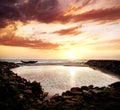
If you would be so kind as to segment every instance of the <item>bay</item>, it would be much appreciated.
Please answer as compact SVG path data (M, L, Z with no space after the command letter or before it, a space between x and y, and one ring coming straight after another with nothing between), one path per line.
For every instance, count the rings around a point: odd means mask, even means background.
M20 76L27 79L28 80L32 81L36 81L40 82L42 86L44 89L44 91L49 92L49 96L56 94L54 93L58 93L60 94L65 91L68 90L73 87L78 87L92 85L100 87L104 86L108 86L110 84L120 80L118 77L108 74L105 73L98 70L93 69L93 68L81 66L71 66L53 65L40 65L38 66L23 66L12 69L12 71L16 73Z

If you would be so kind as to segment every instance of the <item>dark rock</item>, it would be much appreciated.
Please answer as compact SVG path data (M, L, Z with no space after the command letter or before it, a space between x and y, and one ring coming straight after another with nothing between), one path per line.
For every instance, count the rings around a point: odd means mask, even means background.
M85 100L89 100L93 99L91 92L87 91L88 90L83 90L83 96Z
M51 99L53 100L53 98L56 102L61 101L62 101L63 97L58 94L54 94L56 95L53 95Z
M16 74L15 74L8 69L15 67L17 65L6 63L0 63L0 108L6 110L31 110L29 109L36 110L71 110L69 109L78 110L113 110L111 109L117 110L120 106L119 101L120 103L120 91L119 86L120 88L120 82L112 83L114 84L109 85L109 87L93 87L93 85L87 86L82 86L81 88L77 87L73 87L70 91L63 92L62 95L56 94L51 98L48 100L50 101L46 100L45 99L48 94L47 92L44 92L40 84L41 83L39 83L35 81L31 83L32 82L25 80L27 79L22 78ZM111 65L110 63L109 65L107 61L101 61L101 63L99 63L95 61L92 65L96 65L97 64L101 69L103 65L101 64L105 63L104 69L108 68L107 69L111 70L111 68L118 68L120 68L113 64L116 62L112 61ZM113 70L118 72L119 69L117 70ZM116 64L119 65L119 64L120 63Z
M27 80L23 78L22 77L22 81L25 85L27 82Z
M20 100L23 100L24 99L24 95L23 94L19 94L18 96Z
M72 97L73 96L77 95L81 95L83 93L80 91L74 91L76 92L71 92Z
M31 83L32 89L32 91L35 97L40 97L40 94L43 94L43 91L41 86L40 83L39 83L35 81Z
M72 99L71 97L71 101L78 102L78 98L73 97Z
M74 97L72 96L62 96L62 98L66 100L67 99L72 99Z
M69 90L67 91L62 93L62 96L66 95L64 96L68 96L72 95L70 91Z
M16 82L14 82L10 81L9 84L12 85L16 85Z
M37 104L41 105L43 102L41 100L37 100Z
M6 76L1 77L5 80L9 80L9 77L5 75Z
M89 85L88 87L89 89L93 89L94 86L93 85Z
M32 90L26 89L28 90L23 90L24 93L28 94L32 94Z
M56 104L56 101L53 99L51 99L50 102L52 104Z
M120 90L120 82L116 82L110 85L108 86L115 88L119 88Z
M90 61L86 62L86 64L91 66L96 67L99 69L104 70L111 72L120 76L120 61L118 60L88 60Z
M74 92L82 90L78 87L73 87L72 89L71 87L71 92Z
M16 79L19 83L22 83L22 78L19 76L17 76Z
M65 102L71 104L75 104L75 101L69 100L65 100Z
M85 90L83 90L83 95L91 95L91 93L89 91Z
M42 95L43 99L44 98L47 96L48 96L49 93L48 92L44 92Z
M85 86L83 86L82 85L81 90L89 90L89 87Z
M23 83L18 83L18 88L23 89L25 88L25 84Z
M100 94L101 92L101 90L96 88L94 88L93 90L92 88L92 93L96 94Z
M32 89L32 86L26 86L25 84L25 89Z

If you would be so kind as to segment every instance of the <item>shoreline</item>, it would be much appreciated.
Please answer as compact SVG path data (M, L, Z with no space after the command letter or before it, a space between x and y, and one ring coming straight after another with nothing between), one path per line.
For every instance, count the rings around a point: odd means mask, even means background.
M40 83L35 81L34 82L30 82L23 78L22 78L16 74L9 70L12 68L17 67L18 67L18 65L14 63L6 62L0 62L0 87L2 91L0 91L1 98L3 98L0 101L0 107L1 107L6 110L17 110L26 110L31 109L38 110L42 109L47 110L62 110L60 109L67 110L71 109L76 110L80 109L82 110L86 110L86 109L90 110L100 108L97 110L102 110L104 107L106 110L112 107L114 107L113 110L118 110L115 108L119 107L120 95L120 82L117 82L112 84L107 87L94 87L93 85L78 87L74 87L67 91L62 93L62 95L56 94L49 99L51 100L46 99L47 96L49 91L48 92L44 92L42 87ZM112 106L111 104L112 102Z
M101 71L105 72L109 74L109 73L117 76L120 78L120 60L90 60L85 63L85 64L89 66L94 69L94 68Z

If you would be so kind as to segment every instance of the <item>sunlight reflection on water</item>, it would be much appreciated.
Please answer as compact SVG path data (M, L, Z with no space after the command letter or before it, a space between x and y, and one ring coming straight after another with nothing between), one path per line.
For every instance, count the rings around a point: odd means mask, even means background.
M12 69L12 71L25 78L28 80L33 81L35 80L40 82L45 91L49 91L49 95L52 95L56 93L60 93L60 94L64 91L68 90L72 87L80 87L84 85L89 86L87 85L92 85L101 87L102 86L106 86L114 82L119 81L120 81L120 79L114 76L106 74L100 71L92 69L92 68L87 67L83 67L65 66L59 66L52 65L48 66L24 66Z

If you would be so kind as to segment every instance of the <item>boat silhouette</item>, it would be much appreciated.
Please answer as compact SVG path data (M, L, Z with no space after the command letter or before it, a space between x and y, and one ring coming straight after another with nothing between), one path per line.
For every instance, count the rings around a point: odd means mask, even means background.
M26 64L31 63L36 63L38 61L25 61L21 60L22 63L28 63Z

